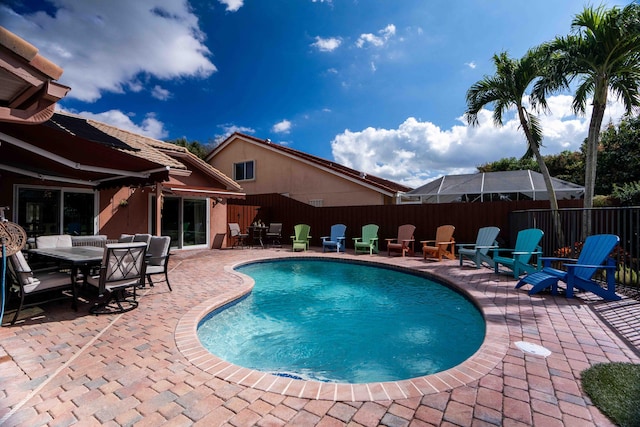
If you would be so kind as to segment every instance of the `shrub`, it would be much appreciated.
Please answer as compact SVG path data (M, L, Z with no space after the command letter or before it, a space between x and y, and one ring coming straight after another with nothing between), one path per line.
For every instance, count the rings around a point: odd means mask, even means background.
M640 205L640 181L626 183L620 186L615 184L612 196L620 201L621 206L633 206Z

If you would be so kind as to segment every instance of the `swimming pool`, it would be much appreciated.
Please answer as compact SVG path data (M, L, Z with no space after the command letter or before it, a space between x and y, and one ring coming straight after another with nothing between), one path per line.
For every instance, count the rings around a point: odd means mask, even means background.
M485 336L485 324L480 312L465 296L445 286L418 275L356 263L322 259L288 259L248 264L237 270L254 278L256 286L247 297L232 305L215 311L200 322L198 336L203 346L217 356L234 364L282 376L323 381L358 383L406 379L439 372L463 362L479 348Z

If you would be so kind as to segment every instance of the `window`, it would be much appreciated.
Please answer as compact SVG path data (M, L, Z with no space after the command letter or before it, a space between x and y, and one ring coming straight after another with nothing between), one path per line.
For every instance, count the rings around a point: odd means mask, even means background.
M239 181L248 180L252 180L255 178L254 171L254 161L246 161L248 162L234 163L234 180Z
M323 205L323 199L310 199L309 202L310 205L316 207L322 207Z
M90 190L65 189L50 187L25 187L17 188L17 221L27 232L30 236L60 234L90 235L94 234L94 224L96 216L95 207L95 193Z

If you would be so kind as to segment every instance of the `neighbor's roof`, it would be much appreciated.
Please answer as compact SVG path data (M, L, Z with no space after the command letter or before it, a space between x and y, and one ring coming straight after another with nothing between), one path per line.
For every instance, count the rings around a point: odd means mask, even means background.
M412 188L381 178L355 170L332 161L318 157L278 144L273 143L269 140L264 140L248 135L236 132L211 151L204 159L208 161L228 145L235 139L238 138L295 159L314 166L354 182L367 186L372 187L379 191L383 192L390 196L394 196L398 193L410 191Z
M480 198L486 194L501 194L505 195L517 193L521 193L535 200L548 200L547 190L541 173L529 170L520 170L518 171L505 171L457 175L450 175L441 177L407 193L406 196L420 196L422 203L442 203L456 201L463 196L468 196L474 198ZM551 178L558 199L569 198L580 198L584 192L584 187L561 179Z
M184 147L154 139L146 136L141 135L93 120L87 120L88 123L101 131L122 141L128 145L139 150L138 155L145 157L169 166L174 169L188 170L187 163L197 168L226 186L227 190L238 192L243 190L237 183L215 168L192 153Z
M0 26L0 122L35 124L44 122L53 116L56 102L64 97L71 89L54 81L60 78L63 72L61 68L39 54L37 48L6 29Z

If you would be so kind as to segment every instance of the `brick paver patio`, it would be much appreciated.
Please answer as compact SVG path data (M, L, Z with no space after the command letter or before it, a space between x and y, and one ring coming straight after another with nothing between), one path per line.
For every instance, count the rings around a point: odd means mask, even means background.
M201 316L215 306L233 299L251 286L228 267L252 259L287 256L355 257L351 254L292 253L286 248L274 249L176 251L172 257L170 274L173 293L163 284L142 290L139 309L120 315L94 316L87 313L91 302L85 300L76 314L66 302L45 304L17 325L0 327L0 426L134 425L341 426L508 425L569 426L612 425L592 404L581 388L579 372L596 363L614 361L640 363L638 344L640 309L637 302L626 298L613 304L584 296L573 300L549 295L529 296L524 289L514 290L515 281L507 275L496 275L488 269L459 268L456 262L430 262L418 257L360 255L356 258L430 272L467 290L483 309L488 326L488 337L476 355L458 367L438 374L405 381L354 386L299 381L266 375L223 362L201 349L195 337L195 326ZM518 340L540 345L552 351L548 357L523 352L515 344Z

